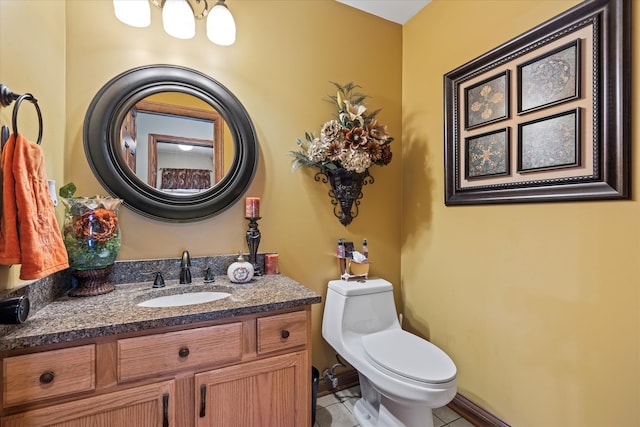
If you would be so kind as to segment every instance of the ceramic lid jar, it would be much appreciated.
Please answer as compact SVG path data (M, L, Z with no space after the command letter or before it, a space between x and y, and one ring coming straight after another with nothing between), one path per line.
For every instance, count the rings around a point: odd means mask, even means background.
M228 267L227 271L227 275L230 281L234 283L247 283L253 278L254 274L254 268L252 264L244 260L244 256L241 254L238 255L237 261L233 263Z

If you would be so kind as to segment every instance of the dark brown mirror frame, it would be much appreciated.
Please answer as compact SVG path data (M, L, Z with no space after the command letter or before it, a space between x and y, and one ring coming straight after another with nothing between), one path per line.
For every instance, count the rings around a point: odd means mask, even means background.
M90 166L98 179L111 195L122 199L125 206L142 215L159 220L174 222L190 222L204 219L220 213L240 199L252 181L258 164L258 140L252 121L242 104L227 88L207 75L185 67L168 65L149 65L125 71L105 84L94 97L86 113L83 132L85 153ZM222 116L229 129L234 145L234 158L225 176L209 190L192 195L172 195L153 188L135 175L122 159L120 152L120 130L125 117L131 108L150 95L166 91L179 92L194 96L207 103Z
M631 163L630 159L631 135L630 101L631 89L631 0L589 0L579 5L446 74L444 79L445 153L445 204L449 206L499 203L569 201L588 200L625 199L631 198ZM459 92L468 82L501 66L517 65L521 55L539 50L546 44L589 24L595 29L592 36L594 48L593 62L594 74L586 77L593 91L592 102L593 116L588 118L593 122L593 139L584 142L584 147L593 153L593 171L589 174L558 179L531 179L518 182L488 178L474 181L472 185L461 185L465 168L462 150L465 132L470 133L461 123L463 97ZM516 129L517 121L523 119L517 111L514 119L507 118L499 124Z

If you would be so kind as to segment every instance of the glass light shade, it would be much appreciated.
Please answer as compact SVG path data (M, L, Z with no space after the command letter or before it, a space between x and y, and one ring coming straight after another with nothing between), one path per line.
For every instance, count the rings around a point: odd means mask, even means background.
M207 36L209 40L218 45L227 46L231 45L235 42L236 36L236 28L234 18L224 3L218 2L211 10L208 15L206 27L207 29Z
M181 39L189 39L195 37L195 18L192 10L186 0L166 0L162 11L163 25L165 32L173 37Z
M146 27L150 25L150 5L148 0L113 0L114 12L118 20L128 25L136 27Z

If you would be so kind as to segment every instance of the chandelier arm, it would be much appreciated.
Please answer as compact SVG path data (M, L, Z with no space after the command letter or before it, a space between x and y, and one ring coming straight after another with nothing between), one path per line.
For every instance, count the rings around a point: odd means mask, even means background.
M191 7L193 12L196 19L201 19L205 18L208 14L210 10L210 6L207 0L187 0L187 2Z
M209 0L185 0L190 7L196 19L201 19L205 18L208 14L213 5L210 5ZM154 6L161 9L164 7L166 0L148 0Z

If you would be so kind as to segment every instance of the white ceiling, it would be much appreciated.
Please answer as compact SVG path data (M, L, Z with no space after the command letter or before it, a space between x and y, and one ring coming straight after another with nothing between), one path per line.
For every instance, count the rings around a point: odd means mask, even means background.
M339 2L364 11L388 20L402 25L427 5L432 0L336 0Z

